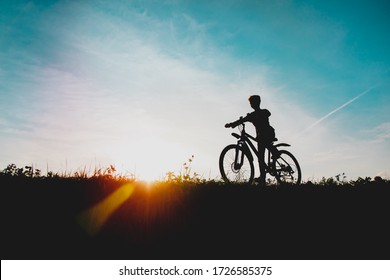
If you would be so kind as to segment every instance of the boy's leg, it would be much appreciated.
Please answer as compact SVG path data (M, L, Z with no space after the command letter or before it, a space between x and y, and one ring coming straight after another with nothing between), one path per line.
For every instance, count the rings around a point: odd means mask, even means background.
M264 160L265 150L265 145L259 142L258 143L258 160L260 172L259 183L265 185L266 179L266 172Z
M269 133L265 136L264 141L264 145L270 150L273 159L277 159L280 155L279 151L277 149L273 144L273 141L276 135L274 129L270 129Z
M274 159L275 159L279 158L280 154L280 153L276 147L271 144L273 143L270 143L268 148L271 152L273 160Z

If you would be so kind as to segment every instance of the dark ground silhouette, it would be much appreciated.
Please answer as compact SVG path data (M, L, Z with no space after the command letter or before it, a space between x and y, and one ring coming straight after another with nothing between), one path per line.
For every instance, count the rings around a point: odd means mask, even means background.
M390 259L389 241L390 231L388 227L390 185L388 181L366 183L354 186L321 186L306 184L296 187L285 186L280 188L251 186L232 186L215 183L191 184L184 186L161 184L150 189L138 182L131 197L122 204L108 220L96 236L90 236L79 225L76 218L80 213L99 202L120 187L120 182L104 178L79 179L63 178L35 178L4 176L0 178L1 206L1 259L8 259Z

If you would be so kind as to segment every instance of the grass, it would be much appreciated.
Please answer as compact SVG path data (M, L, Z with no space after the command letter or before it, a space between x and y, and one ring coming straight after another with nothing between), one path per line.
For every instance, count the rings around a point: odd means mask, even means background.
M0 172L1 205L2 209L1 251L2 259L220 259L368 259L389 258L388 200L390 192L390 181L380 178L361 178L348 182L344 175L321 179L316 182L305 182L299 186L284 185L263 187L252 185L228 185L216 180L204 180L190 170L190 161L179 173L168 175L163 181L151 183L141 182L132 177L117 175L114 166L99 168L89 174L84 170L65 175L48 172L45 176L32 167L19 168L12 164Z

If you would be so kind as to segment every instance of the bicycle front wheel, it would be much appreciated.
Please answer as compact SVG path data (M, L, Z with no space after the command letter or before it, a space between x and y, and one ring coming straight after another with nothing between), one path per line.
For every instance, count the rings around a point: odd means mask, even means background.
M254 168L253 161L249 160L250 158L240 145L232 144L224 148L220 155L219 162L219 166L221 175L223 179L226 183L252 183L254 176Z
M280 151L280 157L273 161L272 166L273 174L279 183L284 183L296 185L299 185L301 181L301 170L297 160L290 152L283 150Z

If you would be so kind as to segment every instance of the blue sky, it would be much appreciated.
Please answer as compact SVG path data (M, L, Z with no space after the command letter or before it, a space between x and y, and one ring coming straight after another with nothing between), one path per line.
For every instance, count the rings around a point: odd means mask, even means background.
M389 149L390 125L390 74L389 3L385 1L172 1L17 1L1 1L0 9L0 169L11 163L21 165L32 164L44 170L73 171L82 168L92 169L97 165L115 164L121 171L134 173L141 179L159 179L168 171L178 171L189 156L195 155L193 170L208 178L218 178L218 156L223 147L234 140L223 125L250 111L247 99L250 94L261 94L262 106L272 111L271 122L280 140L292 144L291 150L301 163L305 179L319 179L345 172L349 179L377 175L390 177Z

